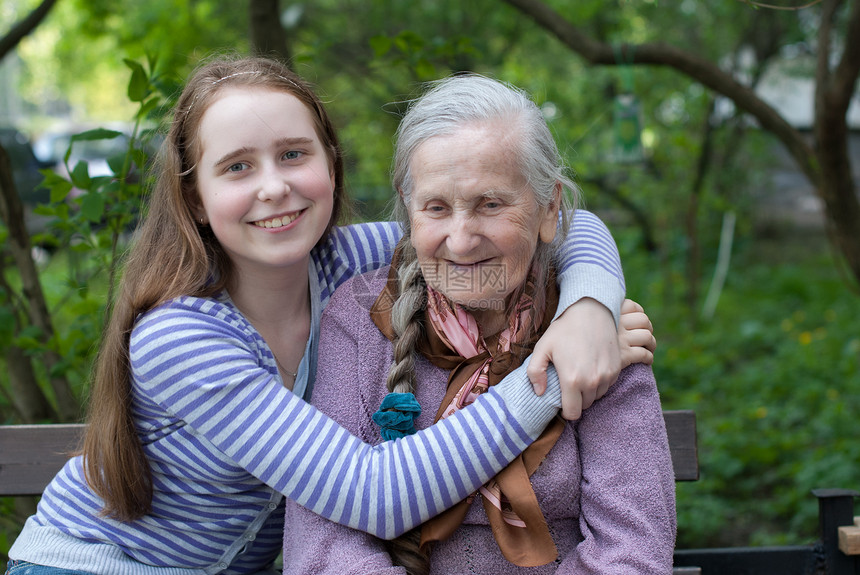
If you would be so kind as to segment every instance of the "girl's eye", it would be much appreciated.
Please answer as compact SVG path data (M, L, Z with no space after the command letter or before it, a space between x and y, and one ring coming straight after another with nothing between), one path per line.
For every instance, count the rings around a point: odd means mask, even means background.
M302 152L294 150L292 150L285 153L284 152L283 158L288 160L292 160L297 159L302 155Z
M248 165L242 162L236 162L238 163L231 164L227 169L228 172L232 172L234 173L243 171L247 166Z

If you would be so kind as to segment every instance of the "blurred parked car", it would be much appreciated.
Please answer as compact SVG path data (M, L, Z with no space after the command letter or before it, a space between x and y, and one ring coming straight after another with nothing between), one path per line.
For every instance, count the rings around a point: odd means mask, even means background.
M100 127L118 132L122 135L110 139L88 140L78 140L73 143L68 162L69 168L73 169L81 161L87 162L90 177L110 176L115 175L108 164L111 158L124 156L128 149L130 128L124 125L91 126L74 124L46 131L33 141L33 150L39 161L50 165L58 174L67 175L66 167L63 161L68 150L73 136Z
M40 161L34 152L29 139L25 134L14 128L4 126L0 131L0 143L8 154L12 166L13 178L19 194L24 204L30 207L47 202L49 198L49 192L40 186L44 176L38 170L51 167L53 163Z
M49 191L40 185L44 178L39 169L50 168L52 164L40 161L34 154L30 141L27 135L12 127L0 127L0 143L8 154L12 168L12 177L24 207L25 222L28 232L32 234L46 231L48 218L36 214L32 211L39 203L48 203L50 196Z

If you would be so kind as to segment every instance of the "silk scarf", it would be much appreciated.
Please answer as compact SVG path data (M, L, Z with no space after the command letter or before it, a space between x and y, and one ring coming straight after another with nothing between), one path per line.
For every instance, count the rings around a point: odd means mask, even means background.
M539 337L548 327L558 302L558 295L554 275L549 274L545 297L536 297L535 273L531 273L516 298L517 302L507 320L507 327L499 334L497 343L488 348L472 314L457 305L452 305L443 295L428 287L423 321L427 328L418 344L418 351L434 364L449 371L447 390L434 421L441 419L468 405L516 368L533 349ZM563 431L564 421L556 417L537 440L479 490L495 538L504 557L516 565L525 567L543 565L557 559L557 551L529 480ZM422 525L421 546L425 550L434 542L446 539L460 526L476 493ZM394 335L390 317L391 304L398 298L397 269L400 259L398 250L394 255L387 283L371 309L371 317L382 333L393 341Z

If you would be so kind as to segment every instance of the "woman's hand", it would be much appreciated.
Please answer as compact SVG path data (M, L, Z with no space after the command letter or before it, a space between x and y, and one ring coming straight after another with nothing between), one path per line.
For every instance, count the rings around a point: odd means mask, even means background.
M651 363L656 345L651 323L641 306L629 299L622 304L620 323L617 330L611 313L601 303L589 298L583 298L563 312L550 326L536 345L527 372L537 394L542 394L546 388L546 368L551 361L559 376L562 393L562 415L565 419L574 420L595 401L604 395L617 378L622 368L634 363Z

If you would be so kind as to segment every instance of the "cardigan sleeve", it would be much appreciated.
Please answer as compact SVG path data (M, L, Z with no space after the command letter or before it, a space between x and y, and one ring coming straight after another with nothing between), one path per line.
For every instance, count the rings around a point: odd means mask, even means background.
M561 405L557 376L544 396L535 396L525 372L497 386L460 415L413 436L373 447L363 443L329 418L288 391L267 369L261 367L247 334L234 323L206 313L206 307L214 302L183 305L182 298L144 315L133 330L130 348L135 387L257 479L323 516L384 538L393 538L454 504L485 482L533 441ZM361 341L354 340L351 357L337 358L345 374L361 350ZM432 467L439 470L444 482L419 472ZM481 429L482 442L474 443L471 429Z
M652 371L648 366L637 364L625 369L607 394L584 413L577 425L582 468L580 526L582 541L566 555L556 571L557 575L595 575L609 573L642 574L671 573L676 529L674 476L662 412Z

